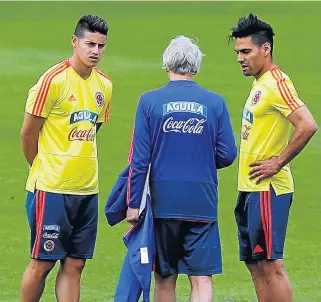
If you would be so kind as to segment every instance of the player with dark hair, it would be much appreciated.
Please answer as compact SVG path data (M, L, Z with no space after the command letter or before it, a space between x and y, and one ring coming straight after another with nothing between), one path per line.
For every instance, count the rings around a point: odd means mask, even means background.
M289 162L299 154L317 130L317 125L308 109L299 98L291 79L275 65L272 56L274 32L271 26L251 13L248 17L240 19L236 27L232 28L230 40L235 40L235 50L238 56L238 61L245 76L254 76L254 82L244 107L242 121L238 182L239 197L235 210L236 221L238 226L238 231L240 254L240 260L245 262L252 276L258 300L262 302L288 302L293 301L293 291L283 265L283 252L288 219L294 188ZM291 130L291 124L295 128L289 141Z
M22 281L21 302L30 302L39 301L44 290L46 277L55 265L56 261L60 259L60 267L56 281L56 295L59 302L75 302L80 300L80 278L86 259L92 259L96 240L98 212L98 171L96 134L101 124L108 120L112 87L112 83L105 74L95 67L99 62L105 49L108 29L108 23L98 16L86 15L79 20L72 41L74 52L72 57L52 67L41 76L39 80L30 90L26 103L24 120L21 133L23 151L30 168L26 188L28 192L26 206L31 233L31 262L24 274Z

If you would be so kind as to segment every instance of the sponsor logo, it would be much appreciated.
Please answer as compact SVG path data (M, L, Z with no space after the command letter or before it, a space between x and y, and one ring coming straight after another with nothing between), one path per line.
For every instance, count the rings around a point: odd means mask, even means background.
M208 120L204 119L191 118L185 121L178 121L173 118L174 117L170 117L164 122L163 126L163 130L165 133L168 132L184 133L191 134L202 134L204 126L202 125Z
M93 124L95 125L97 120L98 116L96 113L86 110L82 110L73 113L70 118L70 124L72 124L83 121L88 121Z
M205 117L207 117L207 107L201 104L194 102L187 102L181 101L179 102L171 102L163 105L163 116L171 113L178 112L186 112L193 113L201 115Z
M76 125L70 132L68 136L68 140L71 141L94 141L95 139L96 132L93 128L87 129L79 129Z
M104 96L101 92L97 92L95 95L95 98L97 106L100 107L104 106L105 100Z
M244 119L250 123L253 124L253 115L251 111L250 111L246 108L244 108L243 113L243 119Z
M43 238L48 239L57 239L59 237L59 233L49 233L45 232L44 234L43 232Z
M249 136L249 132L252 127L250 126L244 125L242 129L243 130L241 134L241 136L243 140L247 140Z
M73 94L71 94L68 99L68 101L72 102L75 101L76 101L76 100Z
M257 91L257 93L256 91L252 99L252 105L256 105L260 99L261 97L261 91Z
M60 231L60 226L56 225L44 225L43 228L44 231L54 231L59 233Z
M44 247L45 251L49 252L53 251L55 247L55 243L51 240L48 240L44 242Z

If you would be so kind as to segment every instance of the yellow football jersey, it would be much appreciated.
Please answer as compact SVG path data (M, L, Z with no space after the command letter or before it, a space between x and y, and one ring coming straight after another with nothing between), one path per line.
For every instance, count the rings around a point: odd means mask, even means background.
M94 194L98 192L98 168L96 138L96 123L102 123L108 121L112 91L112 84L108 77L98 69L94 68L90 76L85 80L75 72L68 60L52 67L40 77L38 83L31 88L26 103L26 112L46 119L39 135L38 148L38 153L32 165L27 182L26 189L32 192L36 189L56 193L81 195Z
M294 186L292 176L289 165L284 166L277 174L270 178L264 180L258 185L255 184L256 180L249 179L250 164L255 161L270 159L271 157L280 155L287 145L291 131L291 123L286 117L292 112L304 104L299 98L294 86L289 77L285 74L276 66L269 70L253 83L249 96L244 107L242 120L240 154L239 161L238 190L247 192L260 191L268 191L271 183L277 195L293 192Z

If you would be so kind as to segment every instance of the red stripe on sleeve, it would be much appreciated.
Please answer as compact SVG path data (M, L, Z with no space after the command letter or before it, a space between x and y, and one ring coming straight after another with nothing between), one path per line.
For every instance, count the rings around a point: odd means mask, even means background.
M129 202L131 198L131 179L133 171L133 168L131 167L130 166L128 178L127 194L127 205L129 205Z
M47 97L52 79L58 74L65 70L68 66L69 65L65 62L64 62L48 73L44 78L37 94L36 101L35 101L33 109L32 114L36 115L40 115L42 112L43 107Z

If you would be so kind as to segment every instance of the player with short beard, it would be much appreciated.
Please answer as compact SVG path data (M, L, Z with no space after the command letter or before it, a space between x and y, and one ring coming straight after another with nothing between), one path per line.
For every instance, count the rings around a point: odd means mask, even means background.
M302 150L316 131L317 126L310 112L300 99L291 80L273 61L274 32L271 26L251 13L247 18L241 18L232 31L230 38L235 40L235 48L238 62L244 75L255 77L250 92L244 107L242 122L238 180L239 197L235 210L240 250L240 260L245 262L251 274L255 287L259 302L293 302L293 292L288 278L284 268L283 253L288 218L294 190L294 186L289 164ZM288 142L292 124L294 128L294 132Z

